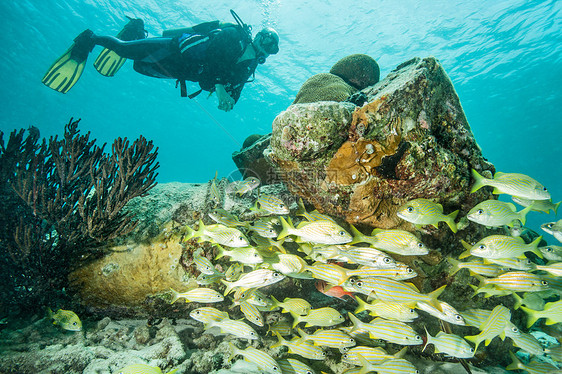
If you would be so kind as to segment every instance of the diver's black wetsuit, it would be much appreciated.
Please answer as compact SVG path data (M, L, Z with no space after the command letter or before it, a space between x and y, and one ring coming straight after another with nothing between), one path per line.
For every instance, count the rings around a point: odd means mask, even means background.
M258 59L253 59L237 62L242 55L249 43L242 29L236 25L213 30L205 35L185 33L176 37L161 37L130 41L123 41L111 36L93 36L95 43L116 52L120 56L134 60L134 69L144 75L160 78L172 78L182 81L187 80L199 83L202 90L213 92L216 84L222 84L233 99L237 102L243 87L255 70L258 64Z

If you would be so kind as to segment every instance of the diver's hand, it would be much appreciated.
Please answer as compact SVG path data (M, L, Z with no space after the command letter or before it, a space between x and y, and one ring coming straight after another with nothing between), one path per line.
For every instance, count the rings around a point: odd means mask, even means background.
M219 84L215 84L215 91L216 91L219 103L218 105L218 109L223 110L227 112L233 109L234 103L235 105L235 100L228 94L223 85Z

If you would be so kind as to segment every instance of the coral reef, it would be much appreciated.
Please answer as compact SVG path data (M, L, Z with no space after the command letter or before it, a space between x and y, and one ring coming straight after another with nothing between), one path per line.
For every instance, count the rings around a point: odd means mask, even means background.
M380 78L380 69L376 61L370 56L363 54L352 54L341 59L331 68L330 73L338 76L346 81L350 85L359 90L364 89L377 83Z
M459 208L463 212L489 196L486 192L479 194L469 194L470 169L493 172L493 166L484 159L472 134L453 86L440 64L433 58L411 60L399 66L379 83L362 91L368 98L369 103L347 113L343 121L323 112L324 103L310 104L306 107L293 105L275 119L270 147L265 153L277 168L292 192L306 199L322 212L341 217L351 223L386 228L402 228L413 231L413 226L398 219L395 213L398 207L408 200L420 197L434 199L442 204L448 212ZM315 144L320 139L331 146L313 152L301 144ZM335 121L341 124L334 127L318 125L318 113L324 114L324 121ZM303 132L293 135L295 124L310 131L313 135Z
M78 129L79 120L72 120L65 127L64 138L52 137L39 143L38 131L31 132L24 138L24 130L12 132L6 145L0 132L0 180L2 199L0 236L5 250L0 253L1 295L5 303L21 306L28 304L32 310L40 305L42 301L57 302L52 296L56 293L63 294L67 284L67 275L73 268L105 255L107 242L131 232L136 224L123 209L129 200L145 194L154 186L158 165L156 161L157 149L142 136L131 144L127 139L117 138L112 146L112 154L107 154L90 139L90 132L82 136Z
M356 89L350 85L343 79L331 73L321 73L313 76L306 80L297 94L293 104L309 103L323 101L332 101L341 102L346 100L351 95L356 92Z

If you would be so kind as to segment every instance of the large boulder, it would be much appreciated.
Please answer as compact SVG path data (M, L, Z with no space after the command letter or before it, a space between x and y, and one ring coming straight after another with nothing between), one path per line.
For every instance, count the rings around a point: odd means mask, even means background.
M421 197L431 199L442 204L446 213L459 209L464 214L478 202L489 197L487 190L470 195L471 167L488 175L495 170L483 157L471 131L452 83L439 62L434 57L422 59L416 58L397 66L383 81L362 91L369 100L363 107L349 107L347 103L316 103L292 105L274 120L271 143L266 155L278 169L290 191L306 199L320 212L343 218L348 222L372 227L414 229L412 225L397 217L396 211L406 201Z

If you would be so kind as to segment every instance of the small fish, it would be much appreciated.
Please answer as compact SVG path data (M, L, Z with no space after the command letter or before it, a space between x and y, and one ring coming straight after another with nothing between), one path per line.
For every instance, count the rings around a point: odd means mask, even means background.
M238 338L251 340L255 340L259 338L259 337L255 330L244 322L238 320L224 319L217 321L211 321L205 325L205 330L215 327L219 327L221 333L226 334L230 334Z
M421 336L414 331L410 326L402 322L383 319L384 318L376 318L369 323L363 322L351 313L347 313L353 325L353 327L350 333L360 329L368 331L371 338L374 339L382 339L392 343L403 345L419 345L423 343Z
M201 273L196 279L197 284L200 285L211 285L211 284L220 282L221 279L225 277L225 275L217 271L215 273L211 274L207 274Z
M321 307L323 308L314 309L310 310L306 316L301 316L293 312L290 312L294 320L293 324L293 328L297 326L301 322L306 322L306 327L312 326L316 326L327 327L336 325L341 323L345 320L343 316L335 309L330 307Z
M370 244L378 249L402 255L424 255L429 253L428 248L413 234L407 231L394 229L390 230L373 229L371 236L364 235L352 225L350 225L353 236L353 241L350 243L357 243L364 242Z
M325 220L321 220L310 222L303 222L296 228L291 225L283 218L279 217L283 228L278 237L279 240L289 235L297 235L301 241L323 244L344 244L352 241L352 236L343 229L343 228L331 221Z
M316 345L325 346L327 347L340 349L341 348L347 348L355 346L355 340L343 331L336 329L327 330L321 329L317 330L314 334L307 334L302 330L298 328L298 332L301 337L303 341L310 340Z
M178 299L183 298L188 302L209 303L213 303L220 302L224 300L224 298L221 294L214 290L209 288L196 288L189 291L181 293L178 292L173 289L170 289L172 296L172 300L171 304L175 303Z
M362 366L360 370L359 369L359 374L365 374L374 371L380 374L418 374L419 372L413 364L406 360L401 358L392 358L384 361L379 364L372 364L367 361L360 355L358 355L359 360Z
M271 266L274 270L278 271L283 274L288 276L295 277L304 271L306 266L306 262L300 257L296 255L290 254L277 254L276 260L269 262Z
M531 360L528 364L524 364L517 358L513 352L509 351L509 354L512 361L511 364L506 367L507 370L515 370L519 369L534 374L558 374L562 373L562 371L556 367L548 363L535 360Z
M545 271L553 275L560 277L562 277L562 262L558 262L556 263L551 263L547 265L537 265L534 267L538 270L540 270Z
M242 222L234 215L227 211L223 209L218 209L218 208L207 214L211 219L220 224L224 225L228 227L248 227L248 222Z
M291 358L284 359L278 359L277 361L280 367L283 374L314 374L314 371L310 367L298 360Z
M47 312L48 318L53 319L53 324L58 325L64 330L73 331L81 331L82 327L82 323L78 316L73 311L60 309L53 313L53 311L49 308L47 308Z
M422 353L429 344L433 344L435 348L435 353L444 353L450 356L458 358L471 358L474 356L475 350L460 336L453 334L449 334L441 331L433 338L425 328L427 340L422 350Z
M495 278L483 278L478 276L480 281L480 286L490 285L494 285L497 287L515 292L532 292L548 290L548 282L537 275L519 271L515 271L511 272L505 273Z
M531 271L535 269L536 265L529 259L525 257L526 258L508 258L492 259L486 258L483 260L484 264L494 264L499 265L501 269L505 270L510 269L527 271Z
M302 199L300 197L297 203L298 207L296 214L297 216L301 216L305 218L306 220L310 221L327 220L331 221L336 224L335 220L329 216L322 214L316 210L315 210L311 212L307 212Z
M331 263L327 264L317 262L311 266L306 265L304 269L310 271L315 279L323 280L333 285L340 285L348 279L349 277L348 273L349 269L346 269L336 264Z
M272 335L276 332L283 336L287 336L292 334L292 328L291 323L285 320L281 321L279 321L270 325L266 334L271 332L271 336Z
M545 259L549 260L550 261L562 261L562 246L552 245L551 245L543 247L539 247L539 249L543 255Z
M383 349L379 347L357 346L350 349L344 354L342 356L342 361L354 365L361 365L359 360L359 356L361 356L368 362L372 364L377 364L389 359L395 358L394 356L390 355Z
M478 287L471 284L468 285L475 291L473 295L473 297L480 293L484 293L484 297L486 298L493 297L497 297L513 295L514 294L512 291L500 288L495 287L497 286L491 285L486 285L482 287Z
M243 180L244 181L239 181L237 184L237 189L235 193L236 195L241 196L252 191L260 185L260 181L258 178L254 177L248 177Z
M443 215L443 209L442 205L423 198L419 198L409 201L400 207L397 212L398 217L415 224L418 227L425 225L432 225L436 228L438 228L438 223L442 221L447 224L453 233L457 233L457 227L455 221L454 221L459 211L457 210L447 215Z
M506 335L512 339L515 346L520 348L532 355L541 356L545 353L545 350L540 343L532 334L520 332L519 334L512 334L506 333Z
M244 265L239 263L235 263L229 266L229 267L224 274L227 281L235 281L239 279L240 277L244 272Z
M550 214L550 210L553 210L555 215L557 214L557 210L560 205L562 201L557 203L553 203L551 199L545 200L533 200L521 198L522 197L512 196L512 200L516 203L525 207L530 207L534 211L538 211Z
M261 194L256 202L255 206L252 210L259 210L263 211L268 214L279 215L285 215L289 214L289 209L284 202L280 199L274 196L263 194Z
M396 266L393 268L385 268L383 269L373 268L366 266L362 266L354 270L347 270L346 274L349 277L359 277L363 278L378 277L383 277L390 278L396 280L405 280L413 278L418 275L416 271L409 266L403 263L396 263Z
M353 297L353 292L346 291L340 286L329 286L327 282L322 280L316 280L316 289L320 292L327 296L331 297L335 297L343 300L345 295Z
M197 270L204 274L211 275L215 274L217 271L214 266L210 261L210 260L205 257L201 255L202 250L198 250L193 254L193 259L196 265Z
M480 203L470 210L467 216L468 220L489 227L498 227L511 224L514 220L519 220L523 226L526 222L526 215L531 210L530 206L518 212L517 212L514 204L492 199L491 200L487 200Z
M523 297L521 297L516 293L511 293L515 300L514 307L515 310L519 309L519 307L524 306L531 309L540 310L544 309L545 302L543 298L537 293L533 292L527 292L523 294Z
M320 348L312 344L306 342L298 338L288 341L281 336L277 333L274 334L278 337L278 342L271 345L271 349L280 346L285 346L289 348L288 352L291 354L296 354L308 359L317 360L322 360L326 358L326 353Z
M258 252L256 248L252 247L242 247L234 248L231 250L227 250L220 246L216 246L219 252L215 259L216 260L223 257L223 256L227 256L231 258L231 261L235 261L244 264L249 265L253 265L258 264L263 262L263 258Z
M213 207L217 207L221 202L221 195L218 188L216 183L218 175L218 171L216 171L214 179L211 182L209 190L209 196L213 205Z
M371 316L378 316L383 318L405 322L411 322L420 315L412 308L408 307L407 305L393 302L387 302L375 299L371 304L367 303L357 296L355 298L359 305L354 313L357 314L363 311L367 310Z
M258 220L253 223L253 225L247 227L249 230L253 231L259 235L266 238L277 238L278 232L275 227L271 220L265 220L261 219L263 220Z
M392 268L396 266L396 261L386 253L374 248L370 247L350 247L341 252L341 256L350 262L375 268ZM353 225L352 230L353 232Z
M276 283L284 279L286 277L282 274L268 269L259 269L251 272L247 273L242 276L238 280L234 282L230 282L223 280L221 282L227 286L225 292L224 290L224 295L228 295L234 287L253 288L259 288L264 287L268 285Z
M490 313L484 322L478 327L481 331L478 335L469 336L465 336L465 339L470 341L476 344L475 351L483 340L486 346L497 336L503 335L505 334L504 330L508 323L510 323L511 313L509 309L502 305L497 305Z
M524 174L512 173L506 173L496 172L493 179L489 179L482 176L472 168L472 175L475 181L470 192L472 193L484 186L489 186L494 187L493 194L500 194L502 193L532 200L547 200L551 198L550 194L544 186L532 178Z
M260 312L257 307L253 304L246 301L243 301L239 303L240 307L240 309L244 315L247 320L256 325L262 327L264 326L264 321L262 316Z
M233 343L229 342L230 349L232 353L226 361L231 361L236 355L240 355L244 357L244 360L255 364L266 373L275 374L279 374L281 370L277 362L268 354L251 346L247 347L245 350L241 350L236 347Z
M541 225L541 229L548 233L552 235L560 242L562 242L562 219L555 222L551 222L547 223Z
M199 227L197 231L192 230L191 228L187 227L188 234L187 238L190 239L194 237L200 238L200 241L208 241L211 239L218 244L230 247L245 247L249 246L249 242L245 235L236 228L232 228L219 224L205 226L201 220L199 222Z
M283 302L278 301L274 296L270 296L273 302L273 307L275 308L279 307L282 308L282 313L287 313L292 312L298 315L302 316L306 315L310 312L311 308L311 304L307 300L300 298L285 298Z
M519 258L525 258L524 252L532 252L542 258L542 253L538 249L538 245L543 237L539 237L529 244L526 244L522 238L500 235L491 235L484 238L471 247L470 252L471 255L488 259Z
M546 303L542 311L534 310L521 306L522 310L527 313L528 317L527 323L527 327L531 327L537 320L542 318L546 318L546 325L550 325L562 322L562 300L558 300L558 301Z
M133 364L125 367L117 371L118 374L162 374L162 370L156 366L152 366L145 364ZM171 374L175 373L178 369L173 369L165 374Z
M484 323L489 316L491 312L490 310L482 309L469 309L462 312L461 313L465 321L466 325L478 328Z
M499 275L503 272L500 266L496 264L486 264L481 261L479 262L474 261L470 262L461 262L448 256L447 261L453 266L449 271L449 275L453 275L457 273L460 269L468 269L471 275L477 274L489 277L494 277Z
M202 323L207 324L213 321L220 321L229 318L228 312L224 312L212 307L203 307L195 309L190 312L190 317Z
M426 302L421 301L417 303L417 307L422 310L439 319L448 322L452 324L464 326L465 324L464 318L462 316L456 309L449 304L443 301L439 301L441 311Z

